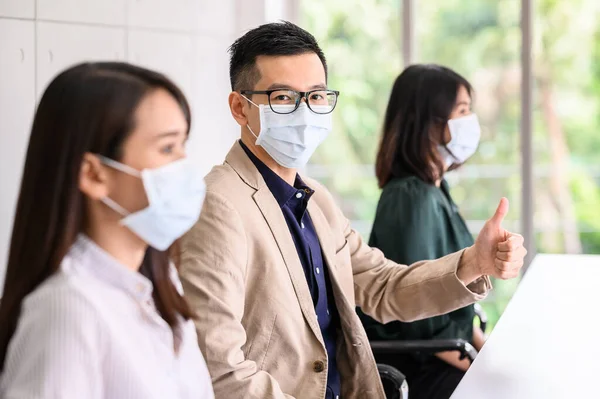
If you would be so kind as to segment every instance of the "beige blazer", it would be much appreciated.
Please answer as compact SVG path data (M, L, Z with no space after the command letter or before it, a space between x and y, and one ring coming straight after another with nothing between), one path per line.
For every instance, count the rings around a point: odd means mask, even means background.
M186 295L198 317L196 324L200 346L211 373L216 398L292 398L321 399L325 397L327 377L327 354L302 266L282 211L257 169L237 142L230 151L223 165L214 167L206 178L207 194L200 220L182 240L181 277ZM445 313L482 299L490 287L489 279L482 278L467 287L455 275L461 252L435 261L417 263L409 267L391 262L378 250L370 248L352 228L326 189L313 180L301 177L315 192L308 205L308 211L315 227L330 274L333 293L340 317L337 356L342 383L342 399L385 398L368 340L355 310L356 305L380 322L396 320L410 321Z

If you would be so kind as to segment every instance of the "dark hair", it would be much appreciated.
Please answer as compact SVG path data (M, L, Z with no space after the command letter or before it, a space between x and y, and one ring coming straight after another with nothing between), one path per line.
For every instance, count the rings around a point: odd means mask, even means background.
M230 82L233 90L251 90L261 77L256 67L256 59L260 56L291 56L313 52L321 59L327 77L327 64L324 54L313 35L293 23L286 21L265 24L249 31L233 43L228 50L230 54Z
M111 62L82 63L66 70L54 78L45 91L37 109L33 123L16 211L2 300L0 304L0 370L3 369L8 346L16 328L24 298L58 270L61 262L83 228L84 220L84 196L78 187L79 174L84 154L90 152L118 160L122 157L122 144L134 128L136 107L147 94L156 89L164 89L174 97L183 111L189 126L191 121L190 108L182 92L167 78L161 74L125 63ZM178 314L187 320L194 315L170 279L168 254L149 247L139 271L150 279L154 287L153 294L160 315L172 328L177 348L179 339Z
M455 105L459 88L463 86L471 96L473 88L466 79L448 68L437 65L418 65L408 66L398 77L393 86L386 112L382 136L376 160L376 174L380 188L384 187L391 179L406 175L415 175L424 181L432 184L443 176L444 164L436 148L437 144L442 143L446 125ZM454 164L451 169L458 167Z

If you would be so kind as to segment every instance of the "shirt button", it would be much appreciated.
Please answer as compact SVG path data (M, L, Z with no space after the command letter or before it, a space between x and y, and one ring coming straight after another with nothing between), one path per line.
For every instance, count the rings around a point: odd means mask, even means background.
M317 266L316 271L317 272L315 273L320 274L320 270Z
M302 194L303 193L299 192L296 194L296 198L302 198Z
M328 308L327 311L327 315L330 315L330 312Z
M325 364L321 361L315 361L313 364L313 371L317 373L323 372L325 369Z

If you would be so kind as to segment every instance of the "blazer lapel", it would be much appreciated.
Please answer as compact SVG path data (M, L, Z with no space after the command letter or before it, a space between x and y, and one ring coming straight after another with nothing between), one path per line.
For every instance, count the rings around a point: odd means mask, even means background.
M322 252L328 267L328 271L334 292L337 306L338 306L338 312L343 312L339 305L342 300L354 312L354 305L349 303L340 286L337 274L337 267L335 263L335 243L333 235L331 233L330 226L325 216L315 202L309 202L308 207L308 211L314 226L321 245Z
M277 243L287 268L297 297L304 316L312 330L320 341L324 342L316 316L312 299L301 262L292 237L285 219L279 205L267 187L263 186L255 192L253 198L268 224Z
M235 142L226 158L226 163L232 167L244 182L256 190L253 199L263 215L269 227L278 246L289 274L304 317L317 338L323 344L323 338L318 323L311 295L301 262L292 237L280 207L257 169L238 142Z

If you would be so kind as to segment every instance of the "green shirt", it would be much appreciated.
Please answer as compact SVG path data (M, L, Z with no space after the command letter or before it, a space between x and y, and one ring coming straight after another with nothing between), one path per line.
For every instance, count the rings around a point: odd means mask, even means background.
M429 184L414 176L392 179L384 188L379 201L372 231L369 242L370 246L380 248L387 258L399 263L409 265L417 261L436 259L473 245L473 238L450 196L447 182L443 180L440 188ZM462 339L472 342L474 311L471 305L448 314L409 323L395 321L382 325L358 310L370 340L401 340Z

